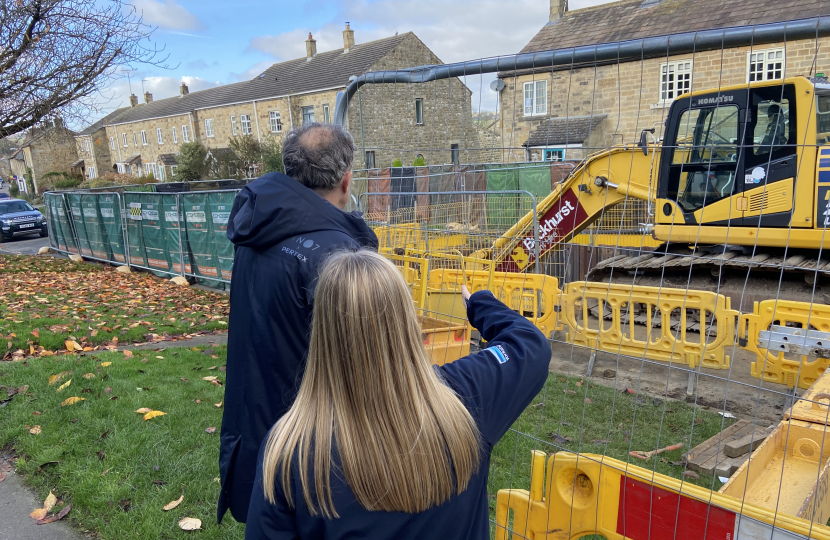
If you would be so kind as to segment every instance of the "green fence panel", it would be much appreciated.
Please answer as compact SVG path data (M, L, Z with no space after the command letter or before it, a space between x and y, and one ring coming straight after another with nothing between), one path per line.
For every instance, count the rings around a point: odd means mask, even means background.
M177 201L177 195L173 194L160 195L164 219L163 218L162 225L165 236L168 254L171 265L172 272L179 274L191 274L193 273L188 252L186 248L187 242L186 231L182 222L182 214ZM184 258L184 272L182 272L182 255Z
M231 280L234 255L234 246L227 236L227 227L231 209L237 192L209 193L209 200L211 212L213 246L222 279Z
M160 270L156 274L162 277L169 277L170 265L167 242L162 224L162 213L161 196L156 194L142 194L140 198L141 206L141 222L142 235L148 267L154 270Z
M56 207L55 205L57 197L46 193L43 198L47 212L47 219L50 235L50 246L58 250L67 251L67 245L58 221Z
M122 214L120 203L120 198L114 193L97 194L99 212L101 217L102 227L108 243L112 261L122 263L126 262L123 237Z
M86 231L87 239L93 256L99 259L106 260L112 260L112 255L108 240L104 229L98 205L98 195L81 195L80 199L83 215L84 227Z
M69 204L71 219L77 236L78 246L81 255L94 256L89 242L85 225L81 198L81 194L69 194L65 196Z
M139 266L148 267L147 258L144 246L141 223L143 218L142 213L141 194L129 192L123 195L125 203L127 240L130 263Z
M506 195L488 195L486 199L487 212L487 226L489 230L503 231L515 224L519 217L518 196L514 194ZM495 191L519 190L519 176L517 167L513 165L489 165L487 169L486 190L490 192Z
M61 231L61 235L66 243L66 251L73 253L79 253L78 247L75 238L72 225L70 222L70 216L68 210L68 202L64 196L55 198L55 207L58 225Z
M210 286L217 287L221 283L215 280L220 276L219 265L213 247L212 219L210 215L209 200L208 194L197 194L188 193L180 195L185 218L185 223L187 234L187 240L190 251L194 274L202 282Z
M539 165L525 166L518 169L518 189L530 192L538 203L551 192L551 169L549 164L545 163L544 165Z

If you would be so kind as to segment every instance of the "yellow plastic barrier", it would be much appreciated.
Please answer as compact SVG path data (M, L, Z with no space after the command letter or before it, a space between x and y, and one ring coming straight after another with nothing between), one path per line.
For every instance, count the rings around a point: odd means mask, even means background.
M601 535L610 540L740 540L812 538L818 540L830 540L830 528L780 512L776 513L737 498L718 493L605 456L562 452L554 454L547 459L547 475L545 471L546 455L535 451L532 461L530 490L500 490L497 495L495 540L506 540L512 531L512 540L575 540L587 535ZM512 529L507 528L512 514Z
M561 299L563 324L567 326L567 340L571 343L606 352L673 363L683 363L694 369L697 365L717 369L728 369L731 359L725 352L733 346L738 312L731 309L730 299L712 292L590 282L572 282L567 285ZM688 331L690 311L698 312L701 332ZM593 317L589 310L593 307L598 309L599 317ZM635 315L635 308L644 308L641 315ZM642 317L641 324L636 324L635 317ZM610 315L611 321L605 321L605 315Z
M395 250L388 248L381 248L378 252L397 265L412 292L413 300L419 310L423 310L426 301L428 268L428 260L424 258L407 255L402 255L395 253Z
M824 332L830 332L830 306L826 305L783 300L767 300L754 304L753 313L742 315L739 330L742 347L756 354L756 361L751 364L751 376L767 381L786 385L790 388L798 387L805 389L811 386L830 364L830 360L823 358L813 358L802 355L799 360L786 359L783 351L770 351L759 344L760 332L768 330L773 324L783 327L795 325L804 328L811 328Z
M555 331L561 329L559 322L557 309L559 304L560 291L557 278L546 275L442 268L430 271L427 283L427 307L430 312L457 317L465 318L465 308L460 296L460 286L466 283L471 291L488 290L513 310L522 314L548 337Z
M378 238L380 248L398 248L411 249L423 252L430 250L442 250L465 247L469 235L450 231L423 230L421 225L417 223L403 223L394 225L383 225L372 228Z
M469 354L470 350L470 327L466 321L446 321L426 316L421 318L422 337L427 354L433 365L441 365L451 362Z

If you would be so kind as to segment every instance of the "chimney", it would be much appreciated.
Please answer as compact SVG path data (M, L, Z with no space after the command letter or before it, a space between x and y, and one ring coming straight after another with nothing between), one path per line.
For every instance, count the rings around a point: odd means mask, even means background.
M150 103L153 101L153 97L151 93L150 92L146 92L145 91L144 96L145 103L149 104Z
M549 22L554 22L559 20L564 14L567 10L567 0L550 0L550 7Z
M131 94L129 99L130 101L130 106L133 107L137 106L138 104L138 99L136 95L135 94Z
M345 29L343 32L344 49L344 53L348 52L355 44L354 35L354 31L350 27L349 22L345 22Z
M305 43L306 43L307 61L309 61L317 55L316 42L313 38L310 32L308 38Z
M188 86L184 83L186 82L182 82L180 86L180 95L183 96L187 95L189 92Z

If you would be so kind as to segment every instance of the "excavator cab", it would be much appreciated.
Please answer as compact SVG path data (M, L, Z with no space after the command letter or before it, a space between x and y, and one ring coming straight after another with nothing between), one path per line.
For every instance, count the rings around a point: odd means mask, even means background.
M755 84L684 96L673 103L667 118L657 191L657 224L786 227L791 223L794 195L793 186L798 167L798 113L796 105L797 86L813 86L805 77L784 82Z

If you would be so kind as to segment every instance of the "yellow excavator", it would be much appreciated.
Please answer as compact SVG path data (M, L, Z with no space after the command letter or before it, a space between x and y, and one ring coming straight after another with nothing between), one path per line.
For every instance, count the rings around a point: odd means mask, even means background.
M535 241L533 212L525 216L489 249L477 252L476 257L493 259L499 271L523 271L533 269L536 258L567 242L602 217L609 208L637 200L649 201L649 222L653 237L663 244L655 250L620 249L619 255L600 261L586 277L593 280L706 289L716 288L751 308L753 300L774 297L796 300L811 296L816 276L830 274L830 255L821 250L830 247L830 84L827 80L795 77L782 81L753 83L682 95L673 102L666 117L663 141L653 144L653 130L644 130L637 145L612 148L589 156L537 206L539 246ZM800 286L780 288L780 282L800 281Z

